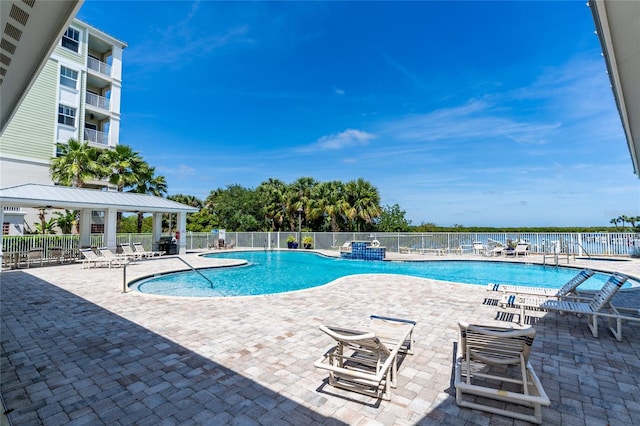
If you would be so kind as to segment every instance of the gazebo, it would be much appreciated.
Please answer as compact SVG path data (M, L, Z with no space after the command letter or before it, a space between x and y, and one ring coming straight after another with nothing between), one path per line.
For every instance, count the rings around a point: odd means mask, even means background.
M153 214L152 229L152 235L153 241L159 241L162 230L162 213L177 213L177 231L175 236L177 241L179 254L186 254L186 213L198 212L198 209L190 206L159 197L143 194L68 187L50 185L26 184L7 188L0 188L0 218L4 224L4 207L19 207L80 210L80 224L79 241L81 246L86 247L90 245L92 211L104 211L104 245L115 250L116 244L116 218L118 212L141 212ZM0 235L0 255L2 248L2 239Z

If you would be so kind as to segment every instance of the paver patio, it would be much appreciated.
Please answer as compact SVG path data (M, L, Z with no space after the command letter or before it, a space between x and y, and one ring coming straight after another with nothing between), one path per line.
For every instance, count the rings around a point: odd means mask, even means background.
M3 271L0 276L2 329L1 392L10 421L15 425L71 425L310 424L390 425L437 424L512 425L524 422L456 406L452 372L458 320L495 325L512 325L510 312L493 305L484 287L403 276L363 275L344 278L322 287L280 295L206 299L172 298L143 295L136 292L122 293L123 268L82 269L81 264ZM550 407L543 408L543 423L574 425L632 425L640 419L640 327L625 325L622 343L617 341L602 327L601 338L593 338L583 317L539 313L540 319L533 324L537 331L531 361L552 402ZM328 322L354 326L373 313L416 320L416 354L405 357L399 370L399 384L390 401L378 401L368 397L332 388L326 384L326 373L313 367L313 363L333 343L317 326ZM640 277L640 260L621 262L572 262L572 266L606 269ZM174 259L129 265L127 275L131 278L167 269L184 267ZM630 290L616 296L617 303L640 308L640 291ZM211 265L217 261L190 254L183 257L196 266ZM515 261L539 261L533 256Z

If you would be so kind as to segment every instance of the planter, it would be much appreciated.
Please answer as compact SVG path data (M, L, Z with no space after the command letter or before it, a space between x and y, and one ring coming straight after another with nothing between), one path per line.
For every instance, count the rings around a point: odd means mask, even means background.
M295 249L299 248L298 247L298 243L297 242L293 242L292 244L292 248Z
M287 248L291 249L293 248L293 244L295 243L292 242L287 242Z
M304 249L311 249L312 247L312 245L310 244L303 244Z

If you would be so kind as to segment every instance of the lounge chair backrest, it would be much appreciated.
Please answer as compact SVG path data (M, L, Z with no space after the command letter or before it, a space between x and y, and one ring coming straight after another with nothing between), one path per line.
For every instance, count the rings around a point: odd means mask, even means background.
M366 348L375 352L381 353L388 356L390 353L389 349L378 339L374 333L357 333L353 331L320 325L321 330L330 336L340 344L346 346L356 349Z
M82 255L88 259L96 259L100 257L91 249L81 249L80 252Z
M628 279L625 275L614 273L600 290L596 293L594 297L589 303L589 307L593 312L597 312L604 308L609 302L621 287Z
M575 276L560 288L557 293L558 296L564 296L568 295L574 291L578 286L584 282L589 278L594 275L593 271L589 269L584 269Z
M124 254L135 254L134 250L131 247L128 243L124 243L120 245L120 246Z
M526 362L529 357L536 332L534 328L529 327L522 329L493 329L489 327L473 325L462 322L459 323L460 333L459 343L461 346L461 352L472 359L476 359L487 364L500 365L518 364L522 361Z
M146 253L146 251L142 245L141 243L135 243L134 242L133 247L134 252L145 253Z

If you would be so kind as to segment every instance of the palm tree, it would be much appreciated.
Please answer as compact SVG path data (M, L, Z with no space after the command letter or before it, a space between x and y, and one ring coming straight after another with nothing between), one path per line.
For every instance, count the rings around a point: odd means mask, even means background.
M50 170L50 174L53 180L58 183L65 186L71 186L80 188L85 186L86 181L100 177L104 174L104 170L99 161L99 152L96 148L89 147L87 142L79 142L74 139L70 139L66 144L58 143L57 146L60 152L60 155L51 159Z
M189 205L189 206L201 209L204 206L203 201L192 195L177 194L173 195L167 197L167 199L178 202L182 204Z
M270 230L281 230L284 222L287 217L287 202L286 198L287 190L287 185L281 180L271 178L266 181L261 183L256 190L257 194L264 206L265 218L269 224Z
M61 230L62 234L72 234L73 225L77 223L79 215L79 211L66 209L64 213L57 211L53 213L59 217L56 220L56 224Z
M135 186L140 179L140 174L150 167L141 157L138 152L133 151L131 147L126 145L118 145L112 150L104 151L100 158L103 165L110 170L108 177L109 182L117 187L117 192L123 192L125 188ZM122 219L122 212L118 211L116 218L116 229L120 230L120 226Z
M311 177L301 177L288 186L287 197L287 206L290 228L291 231L295 231L296 220L298 217L298 212L300 208L306 216L308 214L308 210L309 202L313 188L317 185L317 181Z
M347 218L351 221L352 229L359 232L361 229L361 225L371 224L375 218L379 217L383 213L380 204L380 197L377 189L367 181L359 177L357 180L348 182L345 186L346 201L347 203L345 211Z
M614 218L610 220L610 223L614 225L616 229L618 228L618 224L619 220L618 218Z
M142 158L139 153L134 151L130 146L124 145L118 145L112 150L105 151L101 157L104 165L110 169L109 177L109 182L117 187L118 192L123 192L125 188L136 185L140 178L140 176L149 166Z
M620 215L622 216L619 216L618 220L622 222L622 230L624 233L625 229L625 223L630 222L629 218L625 215Z
M138 171L138 180L129 192L153 195L159 197L164 196L167 192L167 184L164 176L155 176L155 167L151 167L144 163ZM137 232L142 233L143 218L144 212L137 212Z
M346 201L344 195L344 186L341 181L334 181L322 182L315 186L312 195L310 203L309 216L312 220L321 217L326 217L330 222L332 232L339 232L340 228L338 219L347 208Z

